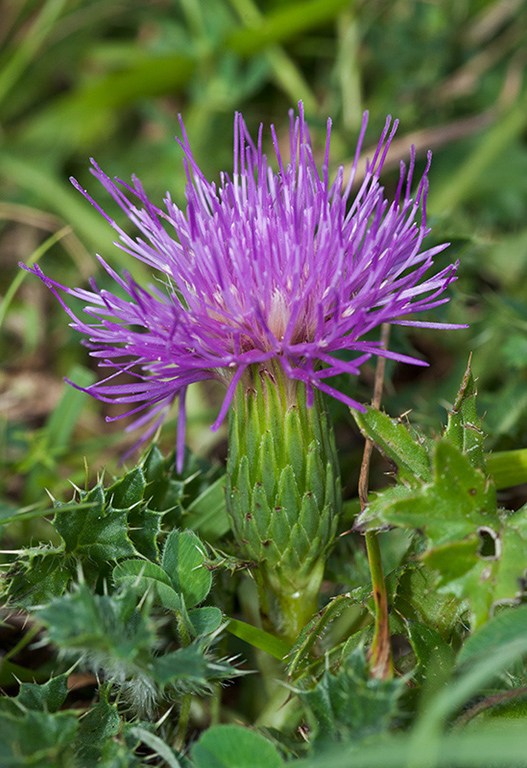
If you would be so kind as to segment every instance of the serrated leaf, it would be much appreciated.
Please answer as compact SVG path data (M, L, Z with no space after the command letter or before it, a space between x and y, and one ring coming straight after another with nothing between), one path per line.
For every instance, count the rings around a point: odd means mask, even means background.
M41 547L28 549L24 555L15 563L9 571L7 577L6 593L10 603L27 608L44 604L63 593L76 571L74 562L69 563L62 550Z
M425 564L439 573L439 591L469 600L473 629L488 619L492 606L497 602L510 602L519 598L526 566L525 555L527 548L527 511L521 510L510 517L498 516L495 488L491 480L470 463L470 459L452 444L443 439L436 442L433 459L434 481L423 486L404 500L385 505L378 515L385 523L418 529L426 535L429 548L420 555Z
M307 662L309 653L322 634L326 631L329 624L334 620L339 617L344 610L356 604L356 600L348 594L344 594L333 598L324 609L311 620L304 628L287 656L288 668L288 676L294 678L297 669L301 668L304 662Z
M363 648L355 648L343 662L337 673L326 670L321 679L313 689L299 692L299 697L308 709L315 727L314 741L339 740L346 737L358 741L387 731L391 721L397 710L397 702L404 689L404 682L400 680L382 680L370 677L366 656Z
M151 483L161 479L164 473L165 467L165 458L159 449L159 447L154 442L147 450L141 460L141 466L147 483Z
M238 725L219 725L208 729L193 746L191 752L196 768L260 768L280 768L284 763L274 745L254 730Z
M423 623L414 621L407 621L408 635L418 663L418 667L414 674L426 680L429 687L436 680L442 685L455 664L455 654L452 648L435 628Z
M174 590L173 583L163 568L153 563L131 558L119 564L113 569L113 580L118 584L126 583L140 592L150 591L155 602L160 605L170 610L179 612L183 609L180 595Z
M403 566L387 577L387 589L393 596L390 601L394 609L390 616L390 624L395 623L397 617L401 615L409 622L417 622L430 627L434 627L446 643L451 639L453 631L466 609L465 603L460 601L451 594L445 594L437 590L437 574L417 562ZM402 623L392 629L399 633L406 631L406 625Z
M404 424L400 421L392 418L371 406L367 406L365 414L353 409L352 414L359 428L365 437L370 438L380 451L397 465L399 481L414 487L419 484L419 481L428 482L432 479L432 474L429 456L425 446L425 439L414 438Z
M53 713L36 711L28 709L15 715L11 713L3 712L0 718L0 756L4 765L14 768L21 766L38 766L51 765L74 766L73 744L78 725L77 715L71 712L59 712Z
M211 572L205 567L205 551L203 545L197 536L190 530L172 531L167 539L163 553L162 568L169 575L175 590L183 595L186 607L191 608L202 602L209 593L212 582Z
M213 682L228 679L242 674L226 660L218 660L208 657L205 644L201 641L194 641L192 644L161 656L154 657L150 666L150 671L156 681L161 685L176 683L180 689L195 690L209 685Z
M120 510L128 510L132 507L142 502L146 485L146 480L142 468L139 466L128 472L121 478L106 489L105 494L106 498L109 499L112 508Z
M513 603L519 600L525 592L524 581L527 570L526 554L527 550L527 513L523 509L508 517L502 517L499 526L495 529L487 529L493 533L490 542L495 551L488 555L482 553L482 541L473 536L462 541L449 543L441 547L432 548L425 553L423 558L428 565L440 573L439 589L447 593L452 593L462 599L468 599L470 604L471 622L473 631L488 619L493 606L498 603Z
M104 687L99 686L99 701L85 714L80 723L77 739L80 744L88 747L92 750L100 750L106 741L117 734L120 730L121 722L116 705L109 702L107 692Z
M404 485L395 485L384 490L372 499L364 509L357 514L353 527L356 531L378 530L386 527L386 513L390 511L391 506L397 502L404 501L413 497L414 489Z
M485 466L485 459L483 449L484 432L482 428L482 423L477 413L476 406L476 388L469 361L461 386L454 403L452 411L448 413L448 419L447 426L444 432L444 438L461 450L468 458L473 466L483 470Z
M499 526L499 521L496 511L496 494L494 485L482 472L472 466L468 458L457 448L445 440L438 440L435 446L433 456L434 477L432 482L426 484L405 499L384 506L378 515L385 523L414 528L424 532L433 547L456 541L470 535L476 535L481 526Z
M40 685L33 683L21 683L19 693L15 700L25 708L38 711L55 712L59 710L63 704L68 694L68 688L67 683L68 675L64 674L50 679L45 683Z
M128 527L127 512L105 509L105 494L102 485L98 485L86 495L82 495L81 500L95 503L94 507L87 509L77 510L70 507L64 511L58 506L53 522L54 527L64 540L66 553L85 558L98 564L106 564L110 561L123 557L130 557L136 554L135 548L128 537Z
M201 648L196 645L190 645L157 657L153 660L152 669L152 673L157 682L163 685L176 681L180 682L185 681L193 683L197 685L203 685L206 683L207 661Z
M100 660L107 659L113 667L118 660L121 670L128 666L132 673L138 665L143 666L150 657L150 652L155 642L155 635L153 629L144 616L136 607L137 597L133 592L129 591L110 596L93 594L86 584L80 583L75 592L64 595L38 611L38 617L46 625L48 638L63 651L81 653L95 653Z

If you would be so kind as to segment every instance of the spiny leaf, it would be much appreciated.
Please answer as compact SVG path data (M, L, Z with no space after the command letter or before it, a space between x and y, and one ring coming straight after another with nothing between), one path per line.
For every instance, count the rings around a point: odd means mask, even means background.
M413 493L400 500L396 498L381 510L378 504L380 519L386 523L419 529L425 533L433 547L449 542L454 542L472 534L477 537L478 529L482 526L499 526L499 521L496 510L496 492L493 484L482 472L472 466L468 458L450 443L445 440L440 440L436 442L433 454L433 481L424 485Z
M299 692L299 697L308 709L315 728L315 741L340 740L347 737L356 741L387 731L390 723L397 710L397 701L404 688L404 683L401 679L384 681L370 677L364 650L358 647L352 651L336 674L326 670L322 678L313 689Z
M68 688L67 683L68 675L64 674L49 679L46 683L40 685L33 683L21 683L19 695L16 697L16 701L25 708L38 711L55 712L59 710L63 704L68 694Z
M482 423L477 413L476 406L476 396L477 392L469 361L461 386L454 403L453 409L448 415L448 422L443 436L463 452L467 456L474 467L484 470L485 466L485 459L483 449L484 432L482 428Z
M144 614L136 609L137 597L130 591L111 596L93 594L86 584L80 584L75 591L54 600L38 612L39 619L47 626L47 633L50 640L63 650L70 652L95 653L114 662L118 661L125 662L132 666L140 659L148 658L155 639L152 626L148 623Z
M35 548L30 548L18 559L7 573L6 582L6 594L9 602L22 607L29 608L47 603L52 599L58 597L63 593L71 579L75 576L76 568L73 558L65 558L63 550L42 546Z
M98 484L88 494L81 493L81 501L94 502L95 506L88 509L77 510L69 508L62 513L59 503L53 522L54 526L65 542L65 551L78 557L83 557L95 563L102 565L119 558L135 556L136 551L128 536L128 529L127 512L111 510L106 507L105 493L102 485Z
M416 488L420 481L427 482L431 481L432 473L425 438L414 438L404 424L400 421L391 417L368 405L365 413L352 411L353 416L363 435L373 441L380 451L397 465L399 481Z
M73 745L78 725L77 713L69 712L50 713L28 709L19 713L3 712L0 718L0 757L3 766L15 768L19 766L64 766L69 768L75 765Z
M434 479L403 499L377 507L379 517L384 523L417 529L426 535L429 547L421 555L422 562L439 573L439 590L469 601L473 628L486 621L495 602L515 601L521 594L521 582L526 568L525 555L527 548L527 510L521 510L511 516L498 515L495 489L490 479L472 465L470 458L444 439L437 441L433 455Z

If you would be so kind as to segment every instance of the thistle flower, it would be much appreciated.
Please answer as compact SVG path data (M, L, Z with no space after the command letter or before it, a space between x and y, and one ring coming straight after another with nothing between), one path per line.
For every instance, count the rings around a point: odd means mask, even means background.
M99 255L98 260L119 288L114 293L91 284L91 290L65 287L44 274L38 265L31 269L55 294L72 320L71 326L88 337L86 343L101 367L113 369L109 376L84 390L102 401L132 404L129 414L140 414L126 431L149 425L142 439L147 439L164 419L176 397L179 401L177 464L182 467L185 429L185 393L190 384L212 378L227 385L223 403L212 429L218 429L226 415L238 385L253 364L269 363L280 368L285 378L305 383L307 407L312 406L316 389L360 410L364 408L346 393L327 384L329 378L344 373L357 376L361 364L373 354L423 366L421 360L380 348L378 342L365 339L365 335L381 323L440 328L454 327L412 319L414 313L430 309L449 300L441 295L454 278L456 263L432 274L433 259L447 244L427 249L422 246L427 232L425 213L430 156L414 197L411 193L415 158L413 150L408 171L402 163L399 181L392 203L387 201L379 176L398 123L387 119L377 148L356 194L351 192L369 115L365 113L350 176L345 184L343 166L330 182L329 153L331 123L328 119L325 158L318 172L301 103L298 116L290 115L290 162L283 160L274 128L270 127L278 170L272 170L262 147L262 125L255 145L239 112L234 119L234 167L232 176L221 174L219 186L206 180L193 156L181 117L182 147L187 174L186 209L179 208L167 193L164 211L149 200L139 180L132 176L132 185L110 179L93 160L93 173L141 233L135 238L129 235L72 179L73 183L118 233L117 246L155 270L161 278L155 285L141 286L127 272L121 276ZM60 298L59 289L85 303L84 315L78 315Z

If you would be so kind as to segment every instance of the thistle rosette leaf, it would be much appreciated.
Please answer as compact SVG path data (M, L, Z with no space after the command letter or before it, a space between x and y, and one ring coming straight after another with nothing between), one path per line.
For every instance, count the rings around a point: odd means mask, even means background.
M447 244L426 248L423 243L428 233L425 214L430 158L413 194L414 151L408 169L401 163L400 177L393 201L387 201L379 177L398 124L389 117L357 191L352 194L368 117L365 113L349 178L342 165L331 182L329 151L331 123L328 119L325 157L318 169L301 103L298 118L291 111L289 163L284 163L274 128L270 129L278 170L273 170L263 149L263 130L254 143L239 112L235 115L233 175L221 174L219 185L206 180L195 160L181 119L182 138L177 140L182 149L188 177L186 209L178 207L167 194L164 211L149 200L139 180L114 182L94 162L93 173L140 233L134 239L84 191L80 190L117 232L119 247L157 272L156 285L141 286L128 274L120 275L100 256L99 262L117 285L115 293L91 283L90 289L65 287L43 273L39 265L30 268L55 294L70 317L72 327L87 336L87 344L101 367L110 369L108 377L83 389L101 400L129 404L137 418L126 430L146 427L145 440L164 419L176 397L179 401L177 468L183 467L185 428L185 396L188 385L208 379L220 380L226 387L225 398L212 429L218 429L226 415L240 381L250 366L270 362L282 368L282 375L305 385L307 406L313 405L315 391L324 392L359 410L363 407L346 393L328 385L327 379L338 374L358 375L361 364L373 354L424 366L423 361L387 350L366 335L383 323L440 328L459 327L412 319L414 313L429 310L449 300L442 293L455 278L456 263L433 274L434 258ZM62 298L62 292L84 303L84 314L78 313Z

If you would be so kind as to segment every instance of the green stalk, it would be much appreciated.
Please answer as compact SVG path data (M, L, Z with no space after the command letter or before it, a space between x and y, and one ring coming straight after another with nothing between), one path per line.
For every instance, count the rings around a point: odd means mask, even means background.
M375 606L375 629L373 641L370 650L370 669L373 676L382 679L390 679L393 675L393 665L389 632L387 596L383 572L381 554L378 537L375 531L367 531L365 536L368 558L372 581Z
M173 746L176 751L181 752L184 746L190 717L190 713L192 698L192 692L189 691L183 695L180 707L178 721ZM185 647L190 644L191 638L188 632L182 615L177 610L175 613L182 646Z

